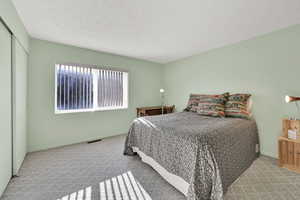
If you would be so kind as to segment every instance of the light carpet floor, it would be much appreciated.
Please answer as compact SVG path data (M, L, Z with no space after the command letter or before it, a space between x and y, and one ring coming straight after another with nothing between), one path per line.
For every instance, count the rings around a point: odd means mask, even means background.
M184 196L165 181L149 166L141 162L138 156L131 157L122 155L125 137L123 136L117 136L92 144L77 144L28 154L19 172L19 177L12 179L0 200L113 200L132 199L159 200L185 200ZM224 200L236 200L251 199L255 200L264 199L278 199L289 200L300 199L300 175L277 167L276 160L267 157L261 156L251 166L229 189Z

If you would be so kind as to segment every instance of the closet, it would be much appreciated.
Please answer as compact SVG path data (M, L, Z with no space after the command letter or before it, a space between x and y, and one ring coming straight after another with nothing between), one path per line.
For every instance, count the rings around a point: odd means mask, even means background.
M2 21L0 21L0 178L0 194L3 192L7 184L12 176L12 167L13 157L12 153L13 149L12 138L13 133L12 126L12 35L11 33Z

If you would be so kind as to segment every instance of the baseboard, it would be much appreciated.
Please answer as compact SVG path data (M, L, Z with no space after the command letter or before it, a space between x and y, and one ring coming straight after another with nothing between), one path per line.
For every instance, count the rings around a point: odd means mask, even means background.
M30 151L27 153L41 152L57 148L61 148L73 145L80 144L88 143L90 141L97 140L100 138L96 138L94 139L84 140L84 141L72 143L71 144L61 145L56 146L43 149L40 150ZM110 139L108 138L118 137L123 135L127 135L127 133L122 133L120 134L119 134L111 136L104 137L100 140Z

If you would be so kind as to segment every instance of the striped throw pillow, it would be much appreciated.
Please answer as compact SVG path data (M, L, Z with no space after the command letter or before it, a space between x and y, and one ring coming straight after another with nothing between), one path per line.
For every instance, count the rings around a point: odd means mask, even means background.
M225 116L225 103L229 94L230 93L223 93L225 94L217 95L213 95L195 94L191 94L189 99L187 108L184 110L187 111L196 112L201 115L223 117Z
M241 118L249 119L250 118L250 114L247 107L249 98L251 97L251 94L233 94L228 97L228 100L225 105L225 113L226 117L230 117Z

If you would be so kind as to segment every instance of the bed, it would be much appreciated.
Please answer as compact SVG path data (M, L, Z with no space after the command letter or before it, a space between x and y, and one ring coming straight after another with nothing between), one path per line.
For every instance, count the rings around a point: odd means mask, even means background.
M126 155L134 155L138 154L142 160L150 165L164 178L172 185L186 196L188 200L202 200L207 199L218 200L222 199L228 188L252 163L258 157L258 133L256 124L254 120L250 120L234 118L221 118L204 116L191 112L181 112L164 115L143 117L135 119L132 124L126 139L124 153Z

